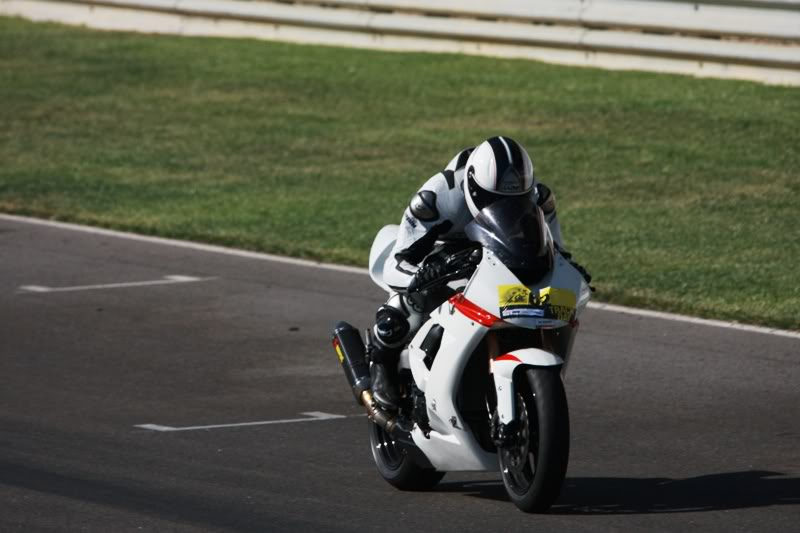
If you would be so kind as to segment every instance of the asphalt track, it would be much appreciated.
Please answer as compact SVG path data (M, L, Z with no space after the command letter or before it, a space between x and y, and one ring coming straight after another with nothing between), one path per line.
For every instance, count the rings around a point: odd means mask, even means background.
M331 326L341 318L366 327L384 294L364 275L226 255L0 220L0 531L748 531L800 531L800 339L592 310L584 318L567 379L573 447L567 481L558 503L548 515L523 515L508 502L497 474L449 473L433 492L400 493L377 477L366 441L366 422L354 402L329 344ZM144 424L175 428L250 423L277 423L167 431L137 428ZM118 285L153 280L164 284Z

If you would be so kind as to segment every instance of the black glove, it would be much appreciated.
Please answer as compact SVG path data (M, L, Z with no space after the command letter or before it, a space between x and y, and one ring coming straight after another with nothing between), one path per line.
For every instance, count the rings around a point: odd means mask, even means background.
M595 292L595 288L590 285L592 278L591 274L581 265L572 259L572 254L564 249L557 246L558 251L583 277L588 285L592 292Z
M447 266L445 260L437 254L435 254L428 257L418 271L414 274L414 278L407 289L411 292L415 291L424 286L431 283L447 274Z
M590 284L592 280L591 274L581 265L573 261L570 261L573 267L582 275L585 280L587 284ZM589 285L590 289L594 292L595 288Z

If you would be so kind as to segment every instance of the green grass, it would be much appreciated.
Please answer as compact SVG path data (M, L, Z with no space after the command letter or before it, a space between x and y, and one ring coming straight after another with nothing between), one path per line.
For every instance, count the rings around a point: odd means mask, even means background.
M239 40L186 38L107 33L0 18L0 211L44 217L364 266L373 236L383 224L396 223L414 190L461 149L499 132L514 137L531 150L540 178L555 190L567 243L595 276L598 300L800 330L800 229L800 90L751 83L561 67L531 62L450 55L403 54Z

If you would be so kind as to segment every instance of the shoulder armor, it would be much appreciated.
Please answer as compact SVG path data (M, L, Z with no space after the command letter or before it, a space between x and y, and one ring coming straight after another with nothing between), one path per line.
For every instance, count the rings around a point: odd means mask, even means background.
M450 162L446 165L445 169L449 171L456 172L460 170L465 167L467 161L470 155L473 151L475 147L471 147L463 150L456 154Z
M541 182L537 184L538 195L538 199L537 203L542 210L545 216L549 216L555 212L556 206L555 196L550 189L550 188Z
M468 159L470 155L473 151L475 147L471 147L462 151L457 157L457 161L455 166L455 170L459 170L465 166Z
M448 169L441 172L442 175L444 176L449 190L455 189L455 173L451 170Z
M419 220L426 222L436 221L440 216L436 207L436 195L433 191L423 190L414 195L409 206L411 213Z

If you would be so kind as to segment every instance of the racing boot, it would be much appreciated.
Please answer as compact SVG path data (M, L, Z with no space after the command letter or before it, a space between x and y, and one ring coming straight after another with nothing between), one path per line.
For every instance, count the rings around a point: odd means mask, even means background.
M371 386L373 397L382 408L393 411L397 410L400 398L398 387L399 378L398 373L399 351L380 347L376 342L371 352L372 363L370 367Z
M379 308L376 314L376 320L370 340L371 372L371 380L373 396L378 403L385 409L396 410L400 399L398 368L399 358L406 339L410 332L407 310L401 295L396 295L385 304Z

